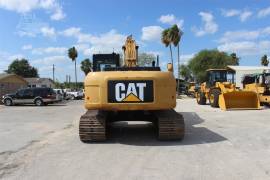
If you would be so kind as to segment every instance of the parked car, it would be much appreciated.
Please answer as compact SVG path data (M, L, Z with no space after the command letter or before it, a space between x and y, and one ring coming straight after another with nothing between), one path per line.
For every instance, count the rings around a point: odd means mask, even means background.
M1 101L5 104L3 105L9 106L19 104L35 104L36 106L40 106L45 105L56 102L57 101L56 96L56 94L53 89L49 88L23 88L25 89L20 89L16 92L12 94L7 94L3 96L3 100Z
M65 93L63 89L52 89L55 91L56 95L56 97L57 101L61 101L65 99Z
M77 99L83 99L84 95L84 92L81 90L78 91L74 90L67 90L66 93L69 97L70 95L72 100Z

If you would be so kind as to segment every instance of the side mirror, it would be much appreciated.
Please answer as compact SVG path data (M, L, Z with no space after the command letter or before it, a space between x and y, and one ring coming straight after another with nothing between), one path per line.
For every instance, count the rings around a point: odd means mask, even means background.
M170 63L167 64L167 69L169 72L173 72L173 65Z

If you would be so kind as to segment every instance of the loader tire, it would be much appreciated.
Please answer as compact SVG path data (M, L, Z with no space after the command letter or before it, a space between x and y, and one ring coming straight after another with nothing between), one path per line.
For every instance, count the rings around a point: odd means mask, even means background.
M210 91L209 100L211 107L218 108L219 106L219 96L221 93L219 89L214 89Z
M197 103L200 105L205 105L206 103L206 98L205 93L204 93L200 91L198 91L196 97Z

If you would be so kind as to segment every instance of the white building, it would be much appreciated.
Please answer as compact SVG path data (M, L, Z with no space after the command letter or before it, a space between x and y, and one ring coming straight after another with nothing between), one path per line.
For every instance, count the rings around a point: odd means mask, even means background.
M52 80L48 78L24 78L27 82L28 83L28 87L45 87L54 88L55 84L54 84L53 80Z
M249 74L259 73L263 73L264 71L270 73L270 67L260 66L228 66L228 69L230 69L234 71L235 73L235 79L236 87L240 87L240 88L244 87L242 85L242 77L243 79L244 75Z

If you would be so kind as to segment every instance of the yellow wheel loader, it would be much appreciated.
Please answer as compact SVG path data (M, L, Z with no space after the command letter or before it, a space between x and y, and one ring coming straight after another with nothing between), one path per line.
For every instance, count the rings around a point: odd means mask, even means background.
M257 94L252 91L242 91L236 88L234 82L234 74L226 69L208 69L207 72L208 81L201 84L200 88L196 94L196 99L198 104L202 105L206 105L207 99L212 107L219 107L223 110L238 109L260 109L260 105L259 100Z
M182 115L175 112L174 108L176 105L176 80L173 74L172 65L168 63L167 72L161 72L160 67L156 67L154 62L151 67L141 67L137 66L138 58L138 47L130 35L123 47L124 55L124 66L120 67L119 58L119 54L99 54L93 55L93 72L88 73L84 81L85 91L85 107L88 111L80 118L79 127L79 135L82 142L104 141L108 138L107 126L116 121L149 121L156 125L158 134L158 139L163 140L176 140L184 138L185 127Z
M187 92L187 96L193 97L194 99L195 95L195 84L196 86L195 82L189 82L188 86L187 89L188 87Z
M249 91L254 91L259 97L259 98L261 105L270 105L270 73L262 73L258 74L249 74L244 76L242 81L244 90Z

